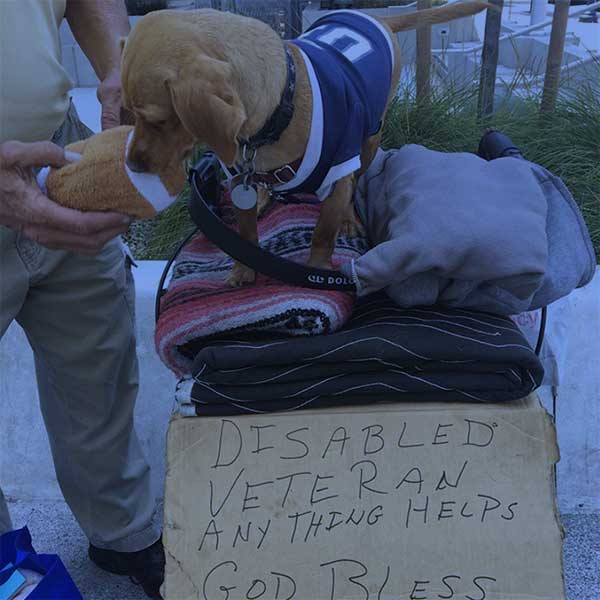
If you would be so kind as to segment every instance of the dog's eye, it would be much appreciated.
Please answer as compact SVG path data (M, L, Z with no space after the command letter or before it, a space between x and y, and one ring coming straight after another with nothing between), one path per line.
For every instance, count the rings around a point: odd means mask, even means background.
M152 122L152 125L156 127L160 128L166 125L167 121L168 120L158 120L160 121L156 121Z

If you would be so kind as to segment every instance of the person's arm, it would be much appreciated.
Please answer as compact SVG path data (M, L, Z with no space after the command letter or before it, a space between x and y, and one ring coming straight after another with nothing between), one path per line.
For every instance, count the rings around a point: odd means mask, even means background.
M61 167L76 158L61 148L49 142L25 143L10 141L0 144L0 225L4 225L21 232L31 239L49 248L68 250L87 255L97 254L107 241L126 231L131 219L122 214L105 212L89 212L85 213L60 206L45 196L37 185L33 168L46 166Z
M98 89L98 97L102 105L102 130L118 125L120 121L121 97L120 65L121 51L120 40L128 35L130 28L124 0L67 0L66 17L76 40L91 63L101 83Z

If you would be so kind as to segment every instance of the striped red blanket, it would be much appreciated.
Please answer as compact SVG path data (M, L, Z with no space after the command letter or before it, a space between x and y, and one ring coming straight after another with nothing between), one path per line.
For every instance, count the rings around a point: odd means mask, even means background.
M163 362L179 376L189 375L193 359L200 350L215 340L273 337L305 336L331 333L339 329L350 317L355 301L355 295L347 292L327 291L289 286L259 274L255 284L238 288L230 288L226 281L232 266L232 259L206 239L203 234L198 233L182 251L175 262L172 278L161 303L161 314L155 332L156 349ZM297 262L306 262L309 255L312 233L317 221L321 204L311 196L298 196L284 203L273 202L265 211L258 222L260 245L273 253ZM368 250L366 238L340 236L333 257L334 267L357 257ZM231 206L225 198L221 206L221 217L226 221L232 222Z

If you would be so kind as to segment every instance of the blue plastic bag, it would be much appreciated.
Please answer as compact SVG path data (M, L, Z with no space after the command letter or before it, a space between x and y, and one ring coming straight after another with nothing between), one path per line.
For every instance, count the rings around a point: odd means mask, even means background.
M37 554L33 547L30 533L27 527L9 532L0 536L0 586L9 580L15 571L19 569L28 569L41 574L42 579L28 597L28 600L84 600L67 571L61 560L57 555L47 554Z

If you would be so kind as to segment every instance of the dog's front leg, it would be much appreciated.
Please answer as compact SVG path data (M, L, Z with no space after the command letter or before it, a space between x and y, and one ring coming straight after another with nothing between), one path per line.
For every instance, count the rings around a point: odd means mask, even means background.
M239 233L242 238L258 245L257 216L269 200L268 191L262 187L257 188L258 198L257 206L246 210L234 208L236 217L239 227ZM228 279L228 286L235 287L255 282L255 271L249 267L235 260L234 265Z
M343 223L348 220L349 211L352 207L353 181L353 175L349 175L337 181L332 192L323 202L316 227L313 233L309 262L310 266L328 269L332 269L332 256L339 233Z

